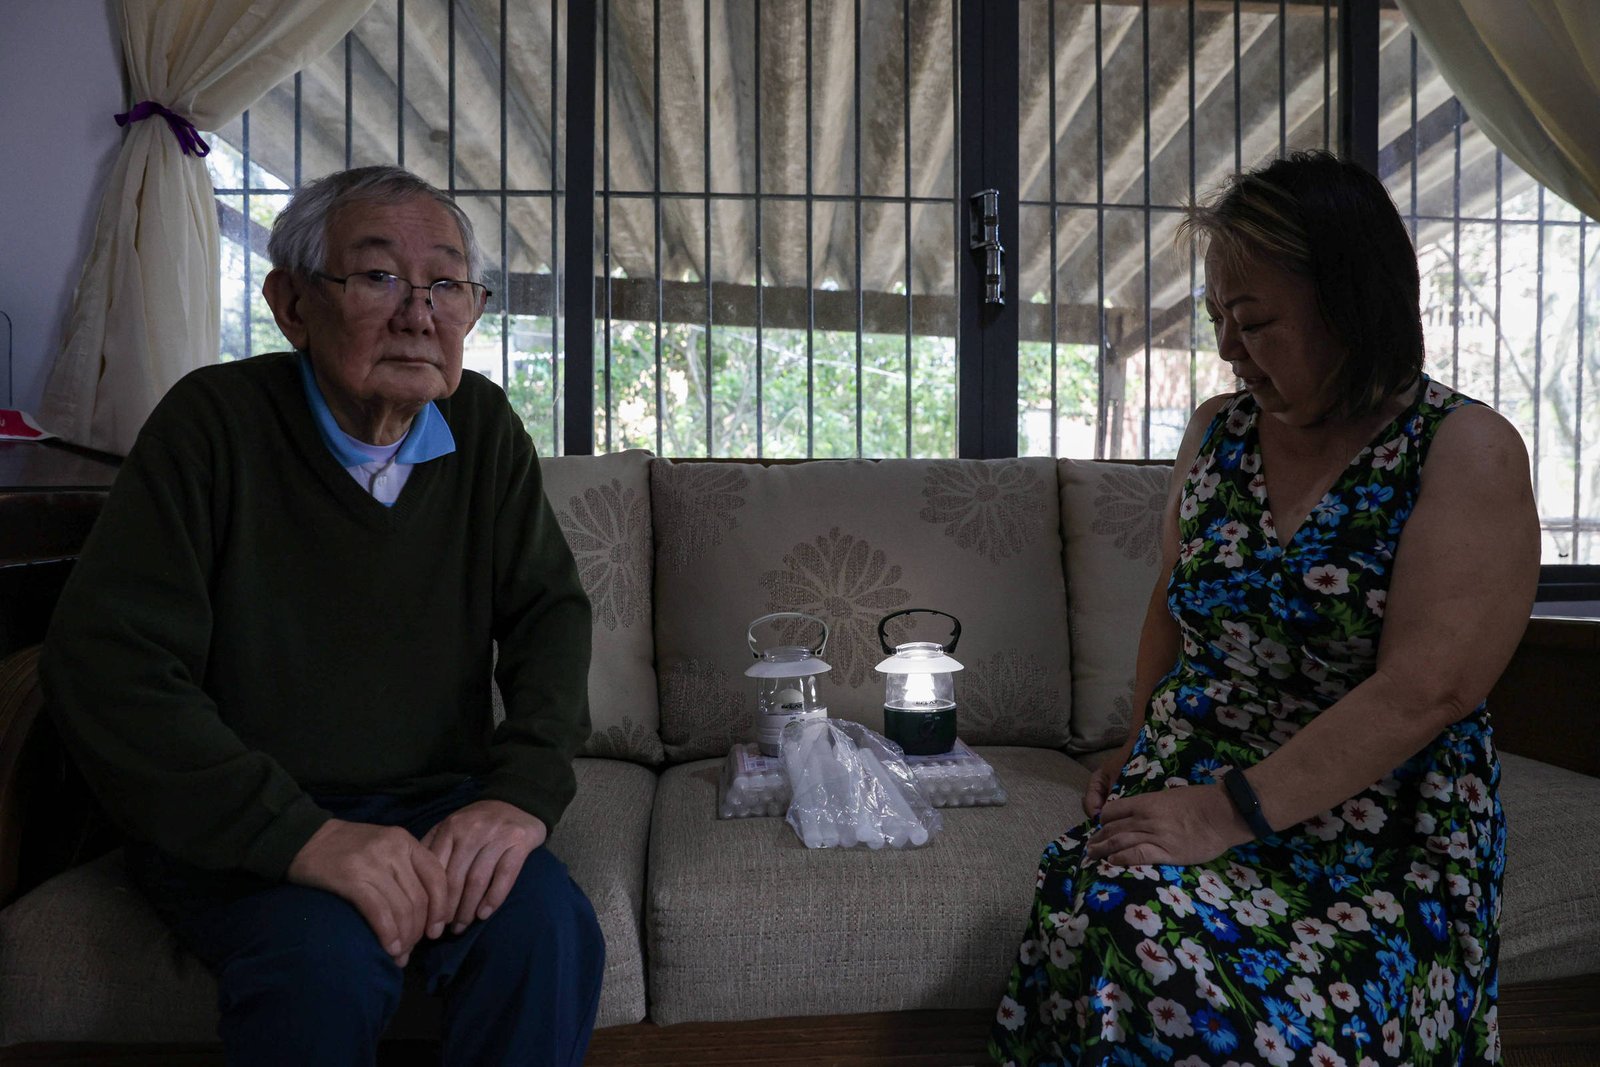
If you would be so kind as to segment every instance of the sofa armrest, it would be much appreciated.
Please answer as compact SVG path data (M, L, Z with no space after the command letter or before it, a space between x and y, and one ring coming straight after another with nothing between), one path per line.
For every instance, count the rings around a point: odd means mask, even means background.
M42 695L38 682L38 666L40 646L35 645L16 652L0 661L0 902L8 898L18 881L22 828L22 756L25 742L42 706Z
M1488 698L1497 748L1592 776L1600 776L1600 620L1533 617L1512 659Z

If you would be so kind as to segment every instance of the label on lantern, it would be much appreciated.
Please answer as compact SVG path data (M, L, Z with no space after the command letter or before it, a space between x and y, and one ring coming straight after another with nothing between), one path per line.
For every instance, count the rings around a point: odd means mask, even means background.
M778 702L769 708L759 711L757 717L756 741L761 753L769 758L780 755L780 740L783 729L790 722L805 719L826 718L828 713L827 705L815 705L808 707L803 699L799 699L798 691L790 690L798 698L791 702Z

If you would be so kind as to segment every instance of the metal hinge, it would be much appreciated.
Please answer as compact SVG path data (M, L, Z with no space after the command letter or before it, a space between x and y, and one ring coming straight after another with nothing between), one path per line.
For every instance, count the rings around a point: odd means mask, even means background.
M998 207L999 190L986 189L970 197L969 245L971 249L984 251L984 303L1004 305L1005 301L1003 263L1004 249L1000 242Z

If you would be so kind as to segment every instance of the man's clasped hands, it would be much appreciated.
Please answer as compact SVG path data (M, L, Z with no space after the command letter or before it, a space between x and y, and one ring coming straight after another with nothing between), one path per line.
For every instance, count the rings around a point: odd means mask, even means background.
M323 824L297 853L288 870L289 882L328 890L351 903L365 919L397 966L404 967L419 940L461 933L475 920L486 920L504 902L530 853L543 845L548 831L543 821L504 801L485 799L463 806L418 839L403 828L332 819Z

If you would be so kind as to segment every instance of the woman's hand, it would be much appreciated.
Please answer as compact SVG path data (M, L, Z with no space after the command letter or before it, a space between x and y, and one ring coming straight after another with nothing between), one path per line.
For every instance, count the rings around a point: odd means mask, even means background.
M1088 840L1088 857L1122 866L1162 864L1187 865L1208 862L1233 847L1251 840L1253 836L1219 784L1172 788L1105 801L1100 809L1100 826Z
M1093 819L1098 817L1114 783L1125 761L1108 760L1093 772L1082 800L1083 811L1088 818Z
M1142 728L1135 728L1121 749L1102 763L1093 773L1084 795L1082 805L1086 816L1091 819L1099 817L1102 808L1122 770L1131 758Z

